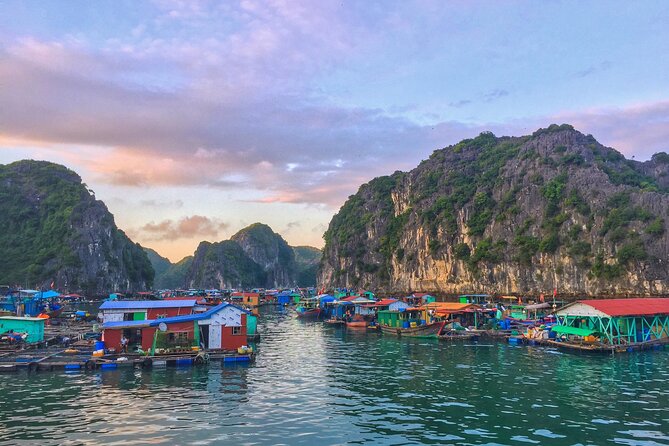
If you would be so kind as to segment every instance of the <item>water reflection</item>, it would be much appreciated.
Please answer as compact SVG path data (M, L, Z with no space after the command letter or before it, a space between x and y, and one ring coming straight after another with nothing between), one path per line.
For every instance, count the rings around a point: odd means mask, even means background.
M519 347L488 342L440 343L435 340L401 339L295 320L290 313L276 311L261 319L262 340L256 364L229 367L214 363L206 367L171 368L151 371L122 369L95 373L51 373L7 375L0 383L0 444L191 444L439 444L654 445L669 445L669 356L665 351L602 358L564 354L548 349Z

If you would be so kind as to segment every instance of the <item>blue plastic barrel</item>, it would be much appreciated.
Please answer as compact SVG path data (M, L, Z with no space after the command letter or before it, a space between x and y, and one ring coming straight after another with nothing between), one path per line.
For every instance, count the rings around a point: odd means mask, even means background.
M420 325L426 325L426 320L421 319L420 321Z
M104 350L105 346L105 342L103 341L96 341L94 345L94 350Z
M408 321L404 321L402 325L402 328L408 328L410 327L410 323Z

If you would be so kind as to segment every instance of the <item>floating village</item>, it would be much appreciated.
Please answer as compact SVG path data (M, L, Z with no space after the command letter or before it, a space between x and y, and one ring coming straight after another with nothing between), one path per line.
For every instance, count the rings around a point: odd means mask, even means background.
M253 362L262 333L258 333L258 318L262 316L262 306L279 308L306 322L323 323L340 329L368 333L372 335L438 339L445 342L474 341L486 337L514 345L546 346L577 354L615 354L650 349L660 350L669 344L669 298L631 298L585 299L564 303L554 296L528 299L518 296L471 294L458 296L454 301L441 301L428 293L416 293L398 298L378 297L372 292L338 289L321 294L314 288L279 290L179 290L138 293L130 297L114 293L101 302L87 302L82 295L33 290L8 290L0 302L0 372L65 370L76 371L130 367L144 368L199 365L214 361L235 364ZM98 311L72 310L85 304Z

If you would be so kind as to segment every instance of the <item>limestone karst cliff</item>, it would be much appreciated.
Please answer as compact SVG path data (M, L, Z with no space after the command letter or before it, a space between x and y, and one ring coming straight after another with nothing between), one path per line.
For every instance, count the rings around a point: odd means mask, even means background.
M326 242L319 271L320 284L332 286L358 286L390 291L533 293L550 292L556 287L561 294L582 295L653 295L669 293L669 238L665 229L669 208L669 156L662 152L643 163L626 159L622 154L597 142L593 136L580 133L568 125L553 125L522 137L497 137L489 132L436 151L415 169L377 178L360 187L333 218L324 237Z
M0 262L0 282L12 286L47 288L52 286L63 291L84 292L88 295L145 290L152 286L154 271L144 251L116 227L113 217L103 202L96 199L76 173L63 166L49 162L26 160L0 166Z

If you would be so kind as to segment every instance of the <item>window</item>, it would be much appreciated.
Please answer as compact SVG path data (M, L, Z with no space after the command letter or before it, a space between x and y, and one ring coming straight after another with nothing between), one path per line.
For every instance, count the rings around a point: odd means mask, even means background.
M241 327L232 327L232 335L240 335L241 333Z

